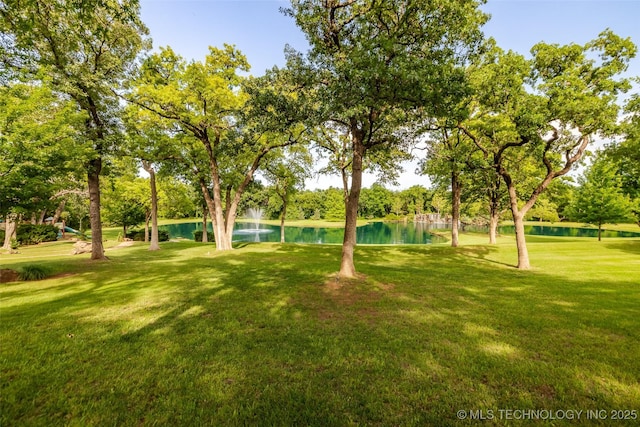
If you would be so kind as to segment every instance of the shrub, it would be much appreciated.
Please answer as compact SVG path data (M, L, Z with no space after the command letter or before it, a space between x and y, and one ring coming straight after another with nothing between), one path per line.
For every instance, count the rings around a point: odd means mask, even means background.
M17 240L22 245L26 245L37 244L43 242L56 241L58 236L59 230L55 225L46 225L20 224L17 228Z
M195 231L194 232L194 240L197 242L202 242L203 231L201 230L197 230ZM214 234L213 232L207 232L207 239L210 243L215 241Z
M144 241L145 234L144 230L132 230L127 233L126 237L135 241ZM167 241L169 240L169 235L167 231L163 230L158 230L158 238L160 242ZM149 232L151 236L151 229Z
M27 281L41 280L45 278L49 275L49 270L44 267L36 265L26 265L21 268L19 272L19 276L20 280Z

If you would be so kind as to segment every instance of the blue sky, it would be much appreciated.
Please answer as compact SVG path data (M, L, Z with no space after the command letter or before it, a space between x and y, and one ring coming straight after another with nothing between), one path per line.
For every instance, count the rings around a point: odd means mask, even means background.
M220 46L224 43L236 45L246 56L252 67L251 74L262 75L265 70L275 65L284 66L284 47L287 43L299 50L305 51L308 47L304 36L295 25L293 20L279 12L280 7L288 7L289 1L273 0L141 0L142 19L149 28L155 48L169 45L178 53L188 59L202 60L208 51L208 46ZM500 47L527 54L532 46L538 42L565 44L573 42L582 44L596 37L603 29L610 28L620 36L629 37L638 45L640 41L640 0L490 0L482 8L493 17L484 28L485 35L494 37ZM401 189L418 183L428 185L426 177L417 177L413 172L415 165L409 164L401 178ZM308 182L309 187L340 185L339 179L333 180L325 178ZM634 58L628 75L640 76L640 58ZM375 181L375 177L368 176L363 185L368 186Z

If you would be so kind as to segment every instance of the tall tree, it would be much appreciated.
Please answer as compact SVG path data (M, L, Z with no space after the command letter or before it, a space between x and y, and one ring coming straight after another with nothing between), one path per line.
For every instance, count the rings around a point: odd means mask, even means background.
M148 45L144 37L148 31L139 18L139 0L89 0L73 3L43 0L4 0L0 5L0 56L17 73L30 74L35 78L45 75L57 90L69 96L84 113L84 138L88 148L85 152L86 170L90 201L90 217L92 237L92 259L104 259L100 208L100 176L103 166L103 158L117 141L117 113L120 105L113 91L118 89L130 71L139 52Z
M569 214L572 219L598 225L598 240L601 241L602 224L628 220L632 217L631 204L628 196L622 193L622 178L618 173L616 165L601 153L579 179L580 186L575 192L575 197L569 208Z
M621 178L621 187L623 192L631 198L632 202L632 209L636 222L640 227L640 94L634 94L628 101L625 107L626 116L621 126L621 140L607 147L606 154L615 162L618 173Z
M477 180L481 166L474 161L479 150L464 134L456 125L456 117L448 117L431 123L427 133L430 137L427 143L427 155L422 165L424 173L428 174L436 184L441 184L444 180L451 191L451 247L457 247L459 243L459 227L461 215L462 192L464 185Z
M181 139L180 158L188 164L203 193L212 221L217 250L231 250L233 230L239 204L243 193L252 180L264 157L273 149L294 144L303 131L287 118L280 120L282 114L292 110L287 106L295 97L296 92L284 87L286 81L276 69L261 78L241 77L240 72L250 70L244 55L231 45L225 45L222 49L211 47L204 62L188 62L168 48L164 48L158 53L150 56L143 64L141 73L129 98L131 102L158 115L182 134Z
M527 62L521 55L492 48L473 73L478 102L477 109L468 123L459 125L491 161L496 173L500 175L507 186L515 229L518 254L518 269L529 269L530 265L524 232L524 217L553 180L566 175L583 156L589 144L596 136L610 134L615 128L618 110L616 96L630 88L629 80L619 76L626 70L629 60L635 56L636 46L628 39L624 39L606 30L596 39L582 46L574 44L563 46L540 43L532 48L533 59ZM535 183L519 181L513 171L524 167L530 168L528 175L535 179Z
M356 273L353 257L356 243L356 225L364 162L370 151L379 145L384 149L396 146L402 141L396 131L407 124L406 112L419 106L431 114L441 106L440 100L461 92L463 76L457 67L463 63L481 37L479 27L487 18L478 10L479 2L474 0L448 1L397 0L387 1L294 0L285 13L293 17L308 39L311 49L306 56L290 51L288 55L290 68L299 70L302 82L312 87L319 107L315 117L318 123L338 123L348 130L351 153L351 184L348 196L340 273L340 277L354 277Z
M150 243L149 247L150 251L160 250L158 227L158 195L156 174L158 165L161 165L164 160L171 159L175 154L174 146L171 136L171 129L156 115L131 103L125 108L124 121L127 134L123 148L127 155L132 156L139 161L143 169L149 176L149 185L151 204L148 217L145 223L145 241ZM149 221L151 221L151 237L149 241Z
M273 153L276 154L267 160L263 173L272 186L272 188L280 200L281 204L280 217L280 239L281 243L285 243L285 222L287 213L287 209L291 196L297 191L304 188L304 183L306 179L311 177L312 158L306 147L301 146L287 152L278 151Z

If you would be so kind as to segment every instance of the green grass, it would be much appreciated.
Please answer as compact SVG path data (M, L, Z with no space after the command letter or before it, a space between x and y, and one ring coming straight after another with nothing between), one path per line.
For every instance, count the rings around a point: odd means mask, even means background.
M504 236L496 246L484 245L486 235L462 234L462 246L358 246L355 263L362 277L352 281L335 280L341 247L285 244L243 244L231 253L212 253L211 246L190 242L165 242L160 252L149 252L141 242L127 248L107 248L108 262L90 262L87 255L70 256L71 243L64 242L24 248L16 255L0 255L3 269L35 264L46 267L54 276L43 281L0 284L0 425L421 425L472 425L456 419L457 410L541 409L558 410L640 410L640 239L528 238L533 270L524 272L515 269L516 253L512 237ZM497 418L482 424L510 425L514 422Z

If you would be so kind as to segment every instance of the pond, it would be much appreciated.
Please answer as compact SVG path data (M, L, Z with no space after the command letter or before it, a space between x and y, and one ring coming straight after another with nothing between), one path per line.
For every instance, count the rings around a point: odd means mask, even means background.
M546 225L525 225L525 235L567 237L598 237L598 232L597 228L570 227ZM602 229L602 238L629 237L640 237L640 232L619 231ZM498 233L504 235L515 235L515 229L513 225L498 226ZM488 228L479 226L466 226L465 231L482 232L488 232ZM450 225L446 225L441 228L450 228Z
M450 228L450 224L430 224L407 222L373 222L357 228L357 244L429 244L447 242L445 238L432 234L431 230L435 228L441 229ZM285 226L285 241L292 243L330 244L341 244L343 240L343 228L307 227L295 227ZM248 242L280 242L280 227L275 225L260 224L258 230L254 223L241 222L236 223L233 240ZM544 225L525 225L525 233L531 235L538 235L568 237L597 237L597 229L593 228L567 227ZM180 238L193 239L195 230L202 230L201 222L186 223L165 225L159 228L167 231L171 238ZM640 232L603 230L602 238L621 237L640 237ZM499 234L508 235L514 235L514 226L501 226L498 230ZM488 232L487 227L466 226L465 231ZM207 227L211 231L211 223Z
M557 236L562 237L595 237L599 236L597 228L564 227L544 225L525 225L525 234L532 235ZM602 229L602 238L625 237L640 237L640 232L619 231ZM499 226L499 232L503 234L515 234L514 226Z
M447 242L445 238L432 234L426 224L402 223L393 223L373 222L357 228L357 244L426 244ZM291 243L332 244L341 244L343 240L343 228L307 227L293 227L285 226L285 241ZM234 241L257 242L280 242L280 226L261 224L257 230L254 223L236 223L233 239ZM202 230L202 224L198 222L165 225L158 228L168 231L170 238L180 238L193 239L195 230ZM210 232L211 224L207 225Z

